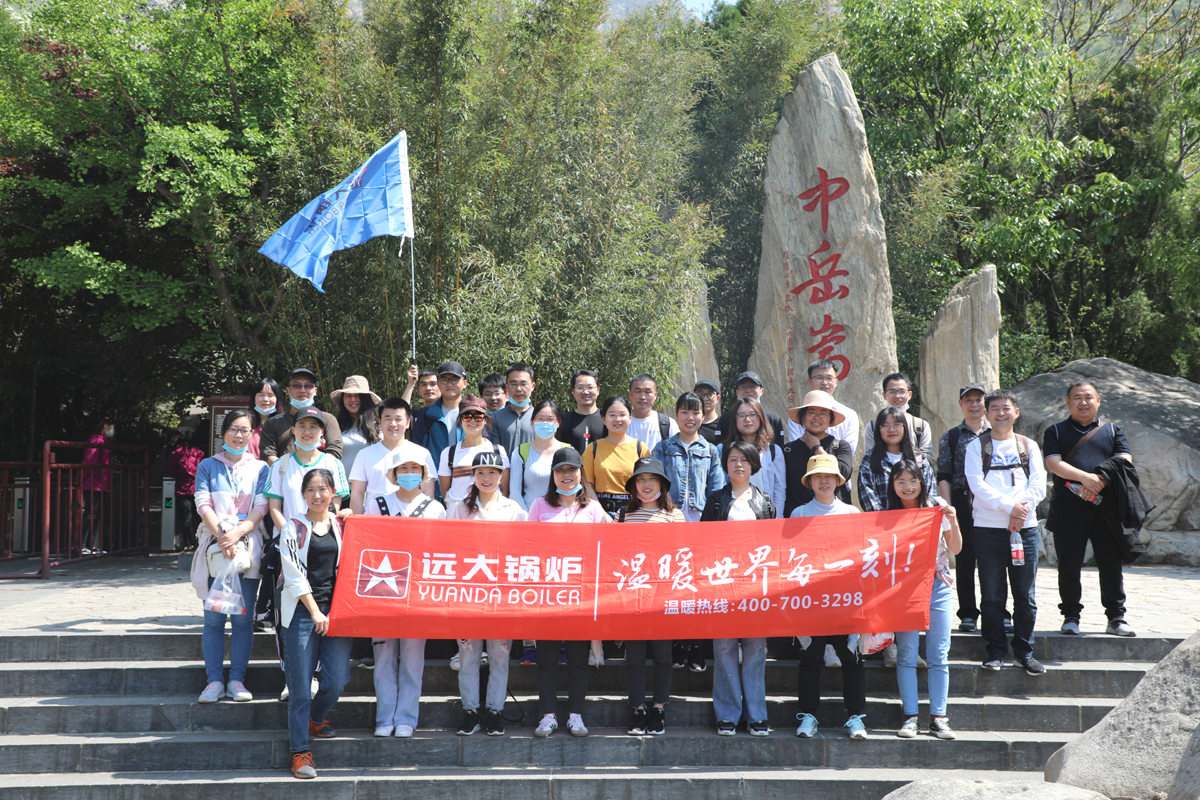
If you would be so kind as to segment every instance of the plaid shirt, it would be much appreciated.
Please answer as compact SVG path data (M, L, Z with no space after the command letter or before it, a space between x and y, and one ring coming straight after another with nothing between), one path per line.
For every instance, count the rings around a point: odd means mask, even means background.
M964 468L966 450L969 444L976 439L979 435L966 426L965 421L954 428L943 433L939 440L938 455L938 469L937 480L949 482L953 491L966 493L968 489ZM953 430L959 431L955 452L950 453L950 435ZM985 420L983 430L991 430Z
M860 465L858 485L859 504L864 512L887 510L887 487L893 464L885 456L881 461L879 472L871 470L871 455L866 455ZM930 498L938 497L936 480L927 458L918 452L917 461L921 467L927 492Z

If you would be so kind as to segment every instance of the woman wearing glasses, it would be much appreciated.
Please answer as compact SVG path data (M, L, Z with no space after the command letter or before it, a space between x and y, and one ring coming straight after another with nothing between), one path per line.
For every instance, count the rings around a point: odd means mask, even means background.
M761 467L755 471L749 483L771 498L776 517L783 510L786 497L786 471L782 449L775 442L776 434L767 418L765 410L757 400L748 398L737 398L732 409L733 423L722 444L719 458L724 459L724 453L736 442L745 442L757 450Z
M503 447L493 442L487 435L494 424L488 413L485 401L480 397L473 395L464 395L460 402L456 426L461 433L461 439L442 450L438 471L442 496L448 513L454 503L465 499L474 484L474 473L472 467L476 455L486 452L495 454L502 465L500 491L503 496L508 496L509 474L509 458Z
M199 463L195 479L195 502L203 523L191 572L191 581L199 597L204 600L214 579L209 575L207 551L214 543L230 559L240 541L246 539L252 565L241 577L244 602L251 603L258 589L264 534L261 523L269 508L264 493L270 468L247 451L256 421L247 410L235 410L226 415L221 428L222 452ZM241 702L253 700L244 684L253 638L253 612L249 608L246 613L233 616L230 643L230 669L228 686L223 681L224 631L228 615L206 610L202 638L207 684L199 698L199 703L213 703L224 697Z

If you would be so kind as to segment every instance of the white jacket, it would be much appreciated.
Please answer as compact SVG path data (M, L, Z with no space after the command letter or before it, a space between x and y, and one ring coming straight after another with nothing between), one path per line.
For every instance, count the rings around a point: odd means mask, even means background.
M281 532L279 544L284 584L280 596L280 613L282 627L289 627L297 604L303 595L313 593L307 578L307 556L311 538L310 523L305 517L290 519ZM342 552L342 542L339 523L336 517L331 517L331 531L338 545L338 565Z

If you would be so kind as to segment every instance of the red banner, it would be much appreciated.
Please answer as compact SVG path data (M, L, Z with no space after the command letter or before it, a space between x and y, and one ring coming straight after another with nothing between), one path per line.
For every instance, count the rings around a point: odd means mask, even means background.
M921 630L926 629L942 512L938 508L785 520L662 524L581 524L484 522L357 516L348 517L330 618L332 635L401 638L492 638L585 640L728 638Z

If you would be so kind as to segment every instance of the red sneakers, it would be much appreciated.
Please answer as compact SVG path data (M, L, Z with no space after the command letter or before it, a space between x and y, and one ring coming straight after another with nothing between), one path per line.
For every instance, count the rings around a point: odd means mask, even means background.
M333 738L337 736L337 732L327 720L321 722L320 724L314 723L310 719L309 726L309 735L319 738Z
M305 779L311 779L317 776L311 751L307 751L293 754L292 767L293 774L296 778Z

